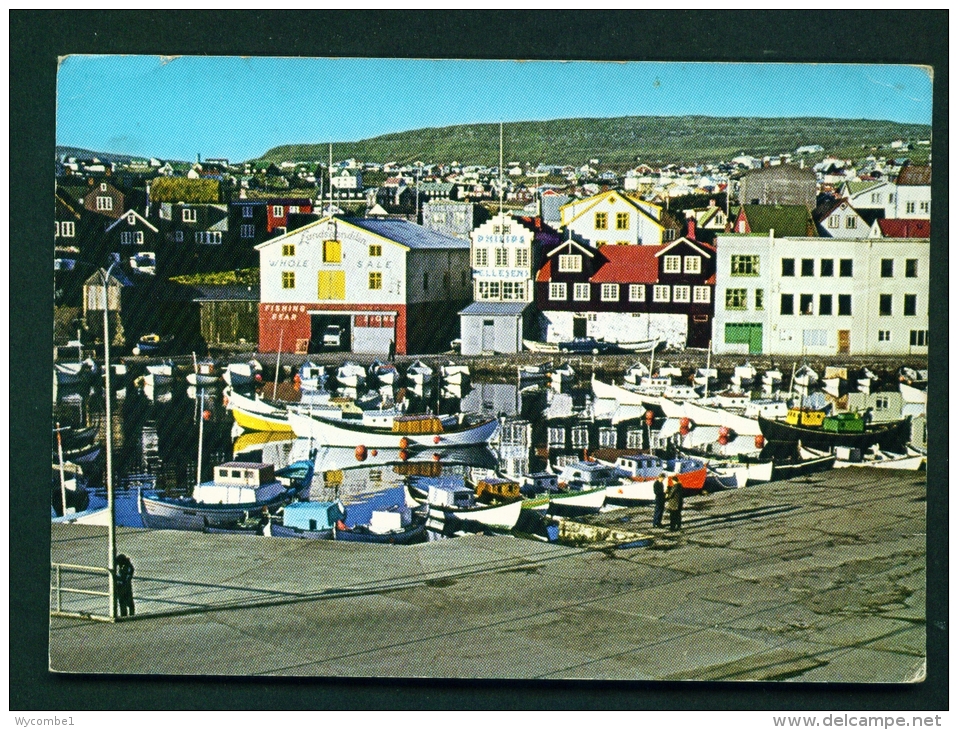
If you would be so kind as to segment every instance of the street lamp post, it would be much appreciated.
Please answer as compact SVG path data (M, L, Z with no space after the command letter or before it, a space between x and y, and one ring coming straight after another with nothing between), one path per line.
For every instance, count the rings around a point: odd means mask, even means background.
M111 406L112 394L111 383L110 342L108 320L109 309L108 304L109 280L113 267L119 262L115 259L103 275L100 271L103 276L104 296L104 349L105 373L105 406L106 428L106 484L109 516L108 533L108 569L112 575L109 584L109 613L111 620L116 620L116 610L114 594L114 582L112 578L115 573L116 547L116 522L112 467L112 429Z

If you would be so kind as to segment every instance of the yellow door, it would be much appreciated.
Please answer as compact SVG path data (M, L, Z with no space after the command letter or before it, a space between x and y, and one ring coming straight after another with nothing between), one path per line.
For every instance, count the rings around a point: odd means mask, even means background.
M318 300L345 300L345 271L320 271L318 275Z

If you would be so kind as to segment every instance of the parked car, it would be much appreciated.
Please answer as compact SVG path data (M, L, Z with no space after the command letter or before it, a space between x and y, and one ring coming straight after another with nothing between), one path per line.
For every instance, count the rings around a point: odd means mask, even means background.
M614 344L600 341L590 337L578 337L571 340L572 341L560 342L558 345L560 351L579 353L606 354L618 352L620 350Z
M340 326L331 324L325 328L323 336L323 343L324 347L340 347L342 338L342 330Z

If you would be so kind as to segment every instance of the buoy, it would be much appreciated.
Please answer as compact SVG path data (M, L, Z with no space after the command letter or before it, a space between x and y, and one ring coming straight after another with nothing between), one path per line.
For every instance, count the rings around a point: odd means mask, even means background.
M257 373L256 375L255 373L254 380L257 382L262 382L262 375L259 373Z
M761 434L755 435L754 443L756 448L761 449L763 448L765 443L765 437Z
M433 460L436 462L440 461L441 457L442 456L438 453L434 453L433 456Z
M682 436L687 435L691 429L691 422L688 417L684 417L680 419L679 431Z
M366 460L367 454L367 448L361 444L356 446L355 451L355 456L356 460L361 462Z
M435 435L433 439L433 440L435 444L439 444L441 442L441 438L439 435Z
M404 437L401 437L399 441L399 445L400 449L406 449L409 447L410 443L407 437L403 436Z
M644 415L645 415L645 420L647 425L650 426L652 425L654 418L654 414L651 410L647 410Z
M719 428L718 435L718 443L721 445L725 445L728 443L730 435L730 430L727 426L723 426Z
M374 457L376 457L378 454L378 450L376 449L372 449L370 452L370 454Z
M407 460L409 456L408 452L404 449L402 449L399 453L399 457L401 461L405 461Z
M203 419L207 421L209 421L210 420L212 416L212 412L207 409L203 411Z

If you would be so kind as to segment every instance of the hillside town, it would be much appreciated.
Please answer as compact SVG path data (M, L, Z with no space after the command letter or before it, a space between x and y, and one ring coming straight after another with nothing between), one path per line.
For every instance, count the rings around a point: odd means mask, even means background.
M671 349L708 348L718 354L821 355L898 355L927 353L931 164L912 164L909 154L927 154L928 140L877 142L860 160L836 159L813 143L776 156L739 155L726 162L608 170L595 158L563 164L504 162L502 168L449 161L400 163L355 160L327 161L242 162L198 157L196 162L64 156L56 160L56 291L58 344L76 336L78 325L91 342L102 338L104 300L109 311L112 344L129 352L144 335L176 339L183 353L215 347L308 354L329 350L386 355L439 353L456 346L465 355L510 353L587 338L601 348L654 340ZM108 267L110 296L103 298L103 275Z

